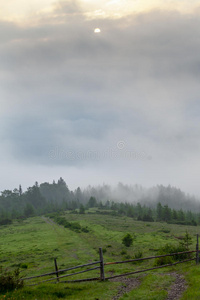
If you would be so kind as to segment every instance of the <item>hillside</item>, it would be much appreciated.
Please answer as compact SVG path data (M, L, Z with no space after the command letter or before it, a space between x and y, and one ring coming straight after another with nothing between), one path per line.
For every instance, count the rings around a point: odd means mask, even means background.
M56 223L54 219L49 218L48 216L36 217L25 220L14 221L13 224L0 227L0 240L1 250L0 263L3 268L13 269L19 266L22 277L27 277L54 271L54 258L57 258L58 267L61 269L91 262L99 259L99 247L103 248L104 262L111 262L125 260L139 256L146 257L156 255L161 247L167 244L177 246L187 230L192 238L192 243L189 249L195 249L196 235L199 231L199 226L182 226L156 222L154 223L135 221L131 218L106 215L103 216L95 213L95 209L90 209L83 215L66 212L61 216L68 221L66 222L79 224L83 228L87 228L87 231L70 229ZM12 296L15 299L21 299L22 295L27 299L105 299L109 300L114 299L123 285L123 280L118 280L114 282L110 281L109 282L69 284L52 285L47 283L39 286L25 287L21 290L9 293L2 299L7 299ZM143 299L148 294L149 300L166 299L168 291L176 280L176 276L169 276L168 273L184 274L185 279L189 287L185 295L182 299L190 299L185 297L198 290L189 279L189 274L192 276L199 276L199 269L192 260L192 262L169 268L166 268L132 276L139 284L134 288L134 299ZM105 267L105 272L106 276L113 274L120 274L154 266L155 261L145 261L137 264L110 265ZM134 238L133 245L127 248L122 243L122 239L127 232L131 234ZM74 276L74 279L87 278L91 276L99 276L99 270ZM131 300L132 295L133 291L129 291Z

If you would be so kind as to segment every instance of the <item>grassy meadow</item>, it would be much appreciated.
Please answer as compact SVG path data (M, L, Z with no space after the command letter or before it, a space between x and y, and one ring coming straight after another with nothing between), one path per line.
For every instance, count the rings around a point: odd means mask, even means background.
M103 247L104 258L104 262L111 262L131 259L140 254L144 257L156 255L159 249L167 243L177 245L180 237L185 235L186 229L192 237L192 241L191 250L195 250L196 240L196 234L200 232L199 226L184 226L164 223L135 221L131 218L97 214L91 209L89 214L72 214L66 212L63 216L70 222L77 222L82 226L88 229L88 232L76 232L57 224L45 217L35 217L20 221L15 221L13 224L0 227L0 266L4 269L14 270L15 268L19 268L21 273L21 277L27 277L55 271L54 261L56 257L59 270L99 260L99 247ZM32 286L26 285L50 278L48 277L37 279L25 282L25 286L21 289L12 292L2 293L0 299L102 299L112 299L117 295L118 291L124 284L120 279L116 281L72 283L44 283L40 285ZM166 299L167 295L167 291L176 279L169 272L176 272L184 275L187 282L188 288L184 293L181 299L200 299L200 266L196 266L194 261L188 263L130 276L130 279L134 277L139 279L140 285L131 291L122 295L120 299L150 299L148 300ZM115 275L138 270L145 268L150 268L154 266L154 260L143 261L145 262L113 265L105 266L105 276ZM65 279L66 280L78 279L95 277L99 277L99 269L94 271L81 274ZM122 239L126 233L130 233L134 238L133 245L127 248L122 243Z

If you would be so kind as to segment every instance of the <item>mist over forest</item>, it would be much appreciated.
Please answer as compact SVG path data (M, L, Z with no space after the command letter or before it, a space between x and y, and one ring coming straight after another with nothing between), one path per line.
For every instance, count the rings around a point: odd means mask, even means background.
M69 189L64 179L60 177L57 182L53 181L52 183L45 182L40 184L36 183L24 192L21 185L13 190L5 190L1 192L0 201L0 220L28 217L42 214L67 210L76 211L82 209L82 211L90 207L104 208L112 210L112 212L133 217L142 218L147 215L156 220L156 210L159 204L165 210L168 217L162 217L169 221L172 217L173 211L180 211L183 215L183 211L197 214L200 213L200 200L187 194L175 187L159 185L151 188L145 188L137 184L131 185L127 185L120 183L114 187L105 184L97 186L89 186L83 189L79 187L73 191ZM180 217L180 221L184 221L184 217ZM142 212L142 206L144 209Z
M163 205L167 205L173 209L181 209L195 211L200 209L200 202L195 197L185 193L178 188L169 185L166 187L162 185L158 185L154 187L150 188L145 188L140 185L135 184L133 185L126 185L122 183L118 183L118 185L114 187L108 185L104 185L95 187L90 186L83 191L83 195L88 197L92 195L93 196L102 201L111 200L119 202L126 202L136 204L139 202L142 205L146 205L150 207L155 207L159 202Z

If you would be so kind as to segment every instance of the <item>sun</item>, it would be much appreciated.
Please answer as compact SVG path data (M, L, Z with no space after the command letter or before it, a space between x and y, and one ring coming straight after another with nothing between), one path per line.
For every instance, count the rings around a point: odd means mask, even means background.
M95 28L94 31L94 33L100 33L101 32L100 28Z

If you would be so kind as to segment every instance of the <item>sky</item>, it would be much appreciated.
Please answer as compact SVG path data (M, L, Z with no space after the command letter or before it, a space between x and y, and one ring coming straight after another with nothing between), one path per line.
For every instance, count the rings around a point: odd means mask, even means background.
M0 0L0 165L0 191L17 187L21 184L24 189L38 182L52 182L60 177L64 178L70 189L91 185L108 184L114 185L120 182L128 184L140 184L147 188L159 184L175 186L188 193L200 196L200 102L199 98L200 92L200 1L194 0L148 0L100 0L61 1L41 0L10 0L4 1Z

